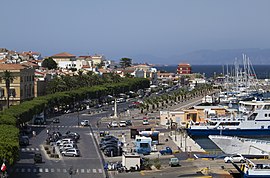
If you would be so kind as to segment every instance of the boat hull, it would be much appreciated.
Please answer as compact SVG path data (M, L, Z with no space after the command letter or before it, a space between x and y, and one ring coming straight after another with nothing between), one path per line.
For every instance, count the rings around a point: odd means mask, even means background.
M226 129L222 130L214 129L187 129L187 133L191 136L204 136L206 137L210 135L218 135L235 136L258 136L256 137L270 136L270 129Z

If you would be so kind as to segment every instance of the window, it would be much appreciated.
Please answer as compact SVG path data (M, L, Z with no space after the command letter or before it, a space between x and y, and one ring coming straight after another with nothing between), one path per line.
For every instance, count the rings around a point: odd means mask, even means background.
M15 97L16 96L16 92L15 89L11 88L10 91L10 96Z
M265 114L265 117L267 117L267 114Z
M0 98L4 97L5 93L4 95L4 88L0 88Z

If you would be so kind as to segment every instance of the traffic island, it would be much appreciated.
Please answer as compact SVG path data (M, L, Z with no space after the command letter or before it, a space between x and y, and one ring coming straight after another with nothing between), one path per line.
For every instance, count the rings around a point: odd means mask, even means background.
M60 158L59 154L57 152L56 154L55 146L47 145L43 145L43 147L45 151L45 152L49 158Z

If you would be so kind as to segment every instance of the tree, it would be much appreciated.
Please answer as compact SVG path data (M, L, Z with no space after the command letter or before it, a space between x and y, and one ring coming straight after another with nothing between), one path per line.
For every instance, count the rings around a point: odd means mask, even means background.
M125 69L126 67L130 67L132 63L132 59L128 58L122 58L121 57L120 62L121 67Z
M57 63L50 57L45 59L44 59L41 65L41 66L49 69L49 70L53 69L57 69Z
M9 108L10 91L10 83L12 83L15 77L11 75L11 72L6 70L7 71L4 71L2 79L3 78L4 80L6 85L4 86L6 86L7 96L7 107Z

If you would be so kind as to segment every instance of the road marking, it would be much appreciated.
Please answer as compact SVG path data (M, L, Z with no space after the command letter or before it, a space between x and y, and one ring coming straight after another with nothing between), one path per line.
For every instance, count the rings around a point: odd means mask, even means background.
M54 168L51 168L51 172L54 172Z
M49 172L49 169L47 168L46 167L44 172Z
M29 168L28 167L27 172L31 172L31 169Z
M27 151L30 151L30 148L26 148Z
M40 173L44 171L43 170L42 168L39 168L39 171Z
M22 148L21 151L24 152L26 151L25 148Z
M89 173L91 172L91 169L88 169L86 170L88 174Z
M62 171L58 168L57 167L57 172L61 172Z
M142 171L140 171L141 176L142 175L144 175L146 174Z
M63 172L66 173L68 171L65 169L63 169Z
M36 173L36 169L34 167L33 172Z
M31 151L34 151L36 149L32 148L31 147Z
M84 173L84 169L81 169L81 173Z
M16 168L15 172L19 172L19 168Z
M102 169L98 169L99 173L103 173Z
M36 148L36 151L39 151L39 148Z
M93 173L97 173L97 170L95 169L93 169Z
M23 168L22 167L21 172L25 172L25 169Z

